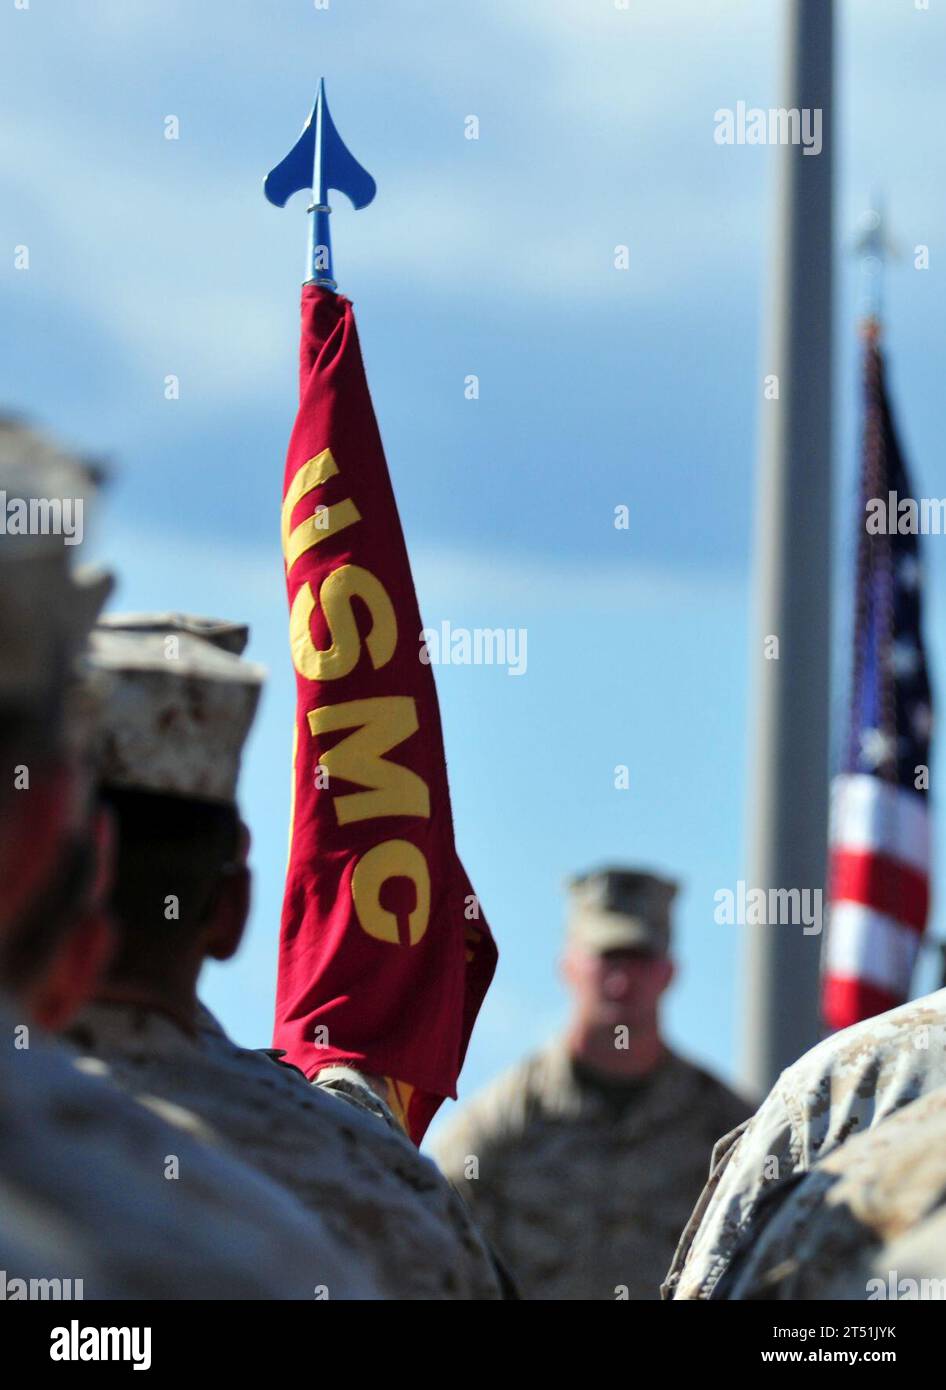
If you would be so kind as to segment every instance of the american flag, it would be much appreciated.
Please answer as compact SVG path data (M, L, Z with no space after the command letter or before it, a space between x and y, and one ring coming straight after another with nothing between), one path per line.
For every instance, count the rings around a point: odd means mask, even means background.
M927 788L932 714L930 686L922 634L922 593L918 535L867 531L869 499L882 499L884 517L898 516L895 499L913 498L885 387L884 362L874 324L865 333L865 411L856 575L853 666L846 756L832 787L829 887L831 903L823 957L822 1012L828 1028L838 1029L891 1008L909 999L912 973L927 920L930 888L930 836Z

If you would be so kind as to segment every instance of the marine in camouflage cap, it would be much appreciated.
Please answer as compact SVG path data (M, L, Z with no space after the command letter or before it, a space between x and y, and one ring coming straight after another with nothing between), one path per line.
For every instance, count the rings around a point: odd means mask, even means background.
M119 845L112 905L119 932L117 955L94 1004L83 1010L70 1036L84 1054L106 1064L115 1080L134 1094L143 1092L197 1115L218 1145L286 1187L330 1231L355 1271L381 1296L393 1298L498 1298L502 1290L495 1266L458 1197L401 1132L361 1107L308 1082L300 1072L234 1042L198 1000L198 980L206 958L227 959L237 950L245 923L249 896L248 839L235 806L240 757L259 693L261 670L242 660L246 628L192 617L139 614L107 620L93 634L90 660L111 677L100 766L101 792L116 817Z
M642 870L607 867L571 879L563 974L574 1000L567 1033L527 1059L465 1105L437 1132L432 1149L529 1299L654 1299L685 1215L704 1180L714 1139L746 1118L747 1105L712 1075L668 1049L660 1034L660 1001L675 972L671 956L671 909L678 887L663 876Z
M671 908L678 890L677 884L651 872L613 868L605 868L573 877L569 883L568 941L588 951L600 955L623 949L646 951L656 957L669 957L671 937Z
M77 570L75 562L95 484L87 469L23 424L5 419L0 427L0 915L0 1259L9 1291L32 1279L62 1283L63 1297L281 1297L311 1300L318 1285L337 1296L374 1296L371 1281L353 1272L324 1229L282 1190L200 1143L198 1122L180 1111L160 1117L77 1065L74 1054L43 1036L43 1027L61 1027L92 987L109 934L100 898L106 848L95 838L82 759L95 708L87 683L76 683L76 657L110 585L105 575ZM171 1160L177 1165L176 1182L168 1181Z
M99 757L99 783L105 787L234 806L244 743L253 723L265 675L263 668L240 658L248 639L248 629L243 625L177 614L105 616L90 637L89 663L108 677L110 692Z
M664 1297L711 1299L728 1298L741 1261L754 1246L761 1230L804 1174L857 1136L869 1132L905 1106L946 1085L946 989L833 1034L784 1071L752 1120L716 1148L709 1180L684 1230L663 1289Z

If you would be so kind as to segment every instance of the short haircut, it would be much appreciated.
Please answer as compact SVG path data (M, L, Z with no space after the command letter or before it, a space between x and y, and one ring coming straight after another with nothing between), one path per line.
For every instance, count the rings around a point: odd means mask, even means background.
M110 972L114 976L146 973L162 968L170 951L190 943L206 919L223 871L236 860L240 845L240 821L236 807L164 795L105 787L100 796L116 819L117 842L111 902L118 938Z

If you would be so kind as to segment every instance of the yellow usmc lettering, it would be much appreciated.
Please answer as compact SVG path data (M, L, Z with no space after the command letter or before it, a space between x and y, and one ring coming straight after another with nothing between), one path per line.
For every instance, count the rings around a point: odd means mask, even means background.
M367 790L332 795L338 825L391 816L430 817L430 794L425 781L411 769L387 760L386 755L420 728L414 697L387 695L321 706L306 713L312 737L350 728L353 732L320 755L320 764L328 772L330 786L336 779ZM308 581L300 585L290 608L290 643L294 668L305 679L321 682L344 678L357 667L363 645L353 611L353 599L363 602L372 622L364 642L373 671L381 670L394 656L398 634L395 611L387 591L374 574L359 565L342 564L321 581L317 600ZM415 903L406 920L410 945L422 940L429 923L431 891L429 869L422 851L408 840L394 839L379 843L360 855L353 872L351 894L361 929L378 940L399 943L398 917L380 905L383 885L392 878L408 878L414 886ZM282 507L282 544L288 574L301 556L331 536L362 519L351 498L315 510L294 527L291 520L297 504L340 471L329 448L305 462L292 479ZM331 640L326 648L317 647L312 636L312 619L319 605Z
M414 698L400 696L384 696L320 707L308 713L307 718L312 735L353 727L356 731L321 755L321 763L327 770L330 782L336 779L372 788L368 791L335 796L334 803L338 824L343 825L374 817L411 815L428 818L430 814L429 790L423 780L412 770L385 760L384 754L416 732L419 726Z

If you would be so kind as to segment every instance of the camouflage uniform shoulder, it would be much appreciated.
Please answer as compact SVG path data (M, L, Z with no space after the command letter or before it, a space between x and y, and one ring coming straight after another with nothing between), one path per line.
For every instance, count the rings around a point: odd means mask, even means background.
M826 1038L783 1072L763 1104L735 1142L720 1154L675 1257L664 1288L671 1297L700 1299L723 1296L737 1260L754 1242L762 1221L767 1220L786 1189L785 1185L843 1144L946 1081L946 989Z
M714 1073L684 1055L674 1052L670 1054L675 1074L685 1091L687 1103L695 1102L705 1114L712 1117L717 1122L716 1137L724 1135L750 1118L754 1110L753 1104Z
M295 1104L307 1106L331 1124L337 1123L340 1114L361 1133L373 1136L376 1142L387 1142L387 1128L404 1137L392 1114L388 1123L387 1107L355 1071L349 1068L333 1068L339 1074L330 1078L332 1084L322 1085L311 1082L300 1069L281 1060L280 1050L247 1048L230 1037L210 1010L201 1004L198 1016L198 1046L203 1055L218 1060L249 1080L254 1079L273 1093L275 1104L280 1096ZM337 1105L342 1097L348 1103L340 1113Z
M515 1143L533 1119L542 1114L560 1097L563 1088L562 1057L557 1044L551 1044L525 1058L501 1074L469 1099L461 1102L455 1111L437 1129L430 1145L434 1158L450 1179L456 1181L462 1174L467 1154L483 1152L484 1147Z
M361 1270L379 1296L405 1298L496 1298L499 1284L488 1254L462 1206L431 1160L419 1153L399 1128L311 1083L295 1069L233 1041L207 1011L202 1011L196 1036L188 1035L164 1016L126 1005L99 1005L85 1009L73 1034L76 1042L105 1059L119 1083L136 1095L158 1096L197 1114L214 1133L217 1143L295 1196L312 1218L324 1223L345 1252L353 1270Z
M591 1119L588 1096L577 1083L567 1049L562 1040L557 1039L519 1062L459 1108L457 1113L439 1129L431 1148L451 1180L460 1181L468 1156L517 1145L524 1134L537 1120L560 1121ZM634 1112L634 1125L638 1133L645 1124L661 1129L675 1114L685 1115L688 1130L706 1136L707 1154L715 1139L744 1120L752 1107L713 1074L687 1058L669 1050Z
M370 1281L350 1267L344 1248L288 1194L252 1170L199 1142L187 1113L172 1106L146 1108L110 1083L106 1066L85 1064L66 1048L23 1031L13 1015L0 1008L0 1182L3 1192L5 1238L17 1214L44 1210L57 1247L81 1260L78 1268L37 1270L38 1275L87 1275L86 1297L193 1298L314 1298L318 1287L327 1287L331 1297L376 1296Z
M356 1138L359 1153L369 1152L383 1164L384 1185L379 1184L381 1200L394 1182L402 1201L405 1191L411 1202L422 1204L428 1217L433 1217L441 1224L455 1274L457 1291L467 1298L490 1299L516 1294L507 1288L507 1278L471 1218L465 1205L431 1159L417 1150L376 1088L357 1070L339 1065L324 1070L311 1083L299 1069L283 1064L270 1054L251 1051L232 1041L207 1009L201 1011L203 1045L226 1049L244 1065L272 1065L296 1087L293 1098L300 1101L304 1093L307 1103L335 1130L342 1127ZM428 1264L431 1279L437 1272L431 1246L425 1249L418 1222L417 1259Z
M796 1127L801 1147L800 1162L809 1166L852 1136L865 1131L910 1102L946 1082L946 990L941 990L859 1023L825 1039L782 1073L777 1086Z
M762 1234L739 1268L732 1288L732 1298L810 1299L872 1296L869 1284L871 1266L898 1268L882 1253L946 1204L946 1090L940 1090L911 1103L867 1132L857 1136L822 1160L810 1173L799 1176L772 1214Z

